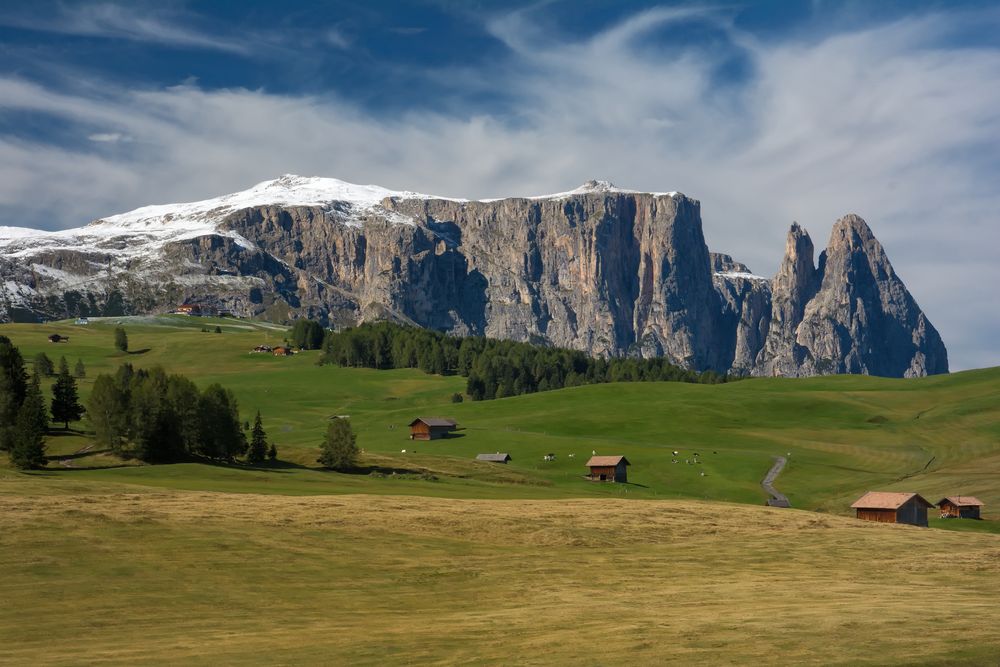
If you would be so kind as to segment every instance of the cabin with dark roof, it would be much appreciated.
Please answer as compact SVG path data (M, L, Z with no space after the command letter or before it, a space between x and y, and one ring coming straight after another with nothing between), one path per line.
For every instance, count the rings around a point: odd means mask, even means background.
M429 440L445 438L453 431L457 429L457 424L454 420L442 418L416 418L409 425L411 431L410 435L410 439L415 440Z
M476 460L481 461L507 464L511 459L510 454L498 452L494 454L485 453L476 455Z
M895 492L868 492L850 506L856 510L856 517L863 520L888 523L900 523L928 527L928 517L927 510L934 506L917 493Z
M625 456L598 456L596 455L591 457L586 464L590 468L590 472L588 476L591 481L605 481L623 483L627 482L627 467L630 463Z
M48 342L53 343L68 342L70 338L57 334L52 334L48 336Z
M952 496L941 499L937 504L940 509L940 518L958 518L981 519L980 511L984 503L975 497L969 496Z

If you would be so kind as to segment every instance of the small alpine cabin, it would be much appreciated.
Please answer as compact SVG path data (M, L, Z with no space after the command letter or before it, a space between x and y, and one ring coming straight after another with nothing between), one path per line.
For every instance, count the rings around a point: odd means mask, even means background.
M889 523L899 523L928 527L928 517L927 510L934 506L917 493L895 492L868 492L850 506L856 510L856 518L869 521Z
M950 496L939 501L937 505L940 509L940 514L941 518L958 518L981 519L980 512L981 508L984 504L977 498L970 496Z
M591 457L586 464L590 469L589 478L593 481L606 481L622 483L627 483L627 468L630 464L625 456L598 456L596 455Z
M486 453L477 455L476 460L480 461L507 464L511 459L510 454L497 452L498 453L492 454Z
M447 437L450 432L456 430L457 424L454 420L442 418L416 418L409 425L411 431L410 435L410 439L415 440L430 440L439 439Z
M48 342L53 343L68 342L70 338L57 334L52 334L48 336Z
M196 304L184 303L176 308L175 313L178 314L182 314L192 316L200 316L202 312L200 305Z

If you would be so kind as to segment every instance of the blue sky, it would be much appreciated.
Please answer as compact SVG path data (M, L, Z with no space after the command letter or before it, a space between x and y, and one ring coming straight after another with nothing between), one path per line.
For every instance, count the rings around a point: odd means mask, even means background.
M700 200L710 248L729 253L767 276L776 270L790 222L802 222L822 249L835 219L851 211L864 216L885 246L895 267L945 339L955 369L1000 364L1000 315L997 211L1000 206L1000 10L994 2L554 2L514 3L453 1L280 3L248 2L35 2L0 6L0 224L59 229L146 204L199 199L241 189L285 173L332 176L352 181L454 196L485 197L567 190L592 177L638 189L679 190Z

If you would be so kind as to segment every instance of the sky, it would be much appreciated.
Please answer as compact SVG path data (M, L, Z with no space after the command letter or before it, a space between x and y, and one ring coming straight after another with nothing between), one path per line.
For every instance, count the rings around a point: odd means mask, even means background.
M1000 224L1000 7L994 2L806 1L687 3L572 0L525 3L448 0L404 1L254 2L250 0L93 2L38 0L0 5L0 225L61 229L148 204L207 199L290 173L456 197L483 198L565 191L593 178L631 189L682 192L701 201L706 240L713 251L729 253L764 276L776 273L789 225L796 220L810 232L819 253L838 217L854 212L866 218L904 282L945 340L953 370L1000 365Z

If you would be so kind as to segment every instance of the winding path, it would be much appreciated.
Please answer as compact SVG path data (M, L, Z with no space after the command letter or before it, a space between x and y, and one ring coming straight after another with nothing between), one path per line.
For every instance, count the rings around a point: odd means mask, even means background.
M778 475L781 473L787 462L786 457L780 456L775 456L775 462L762 481L761 485L765 492L770 495L766 505L777 507L792 507L787 497L775 489L773 484Z

